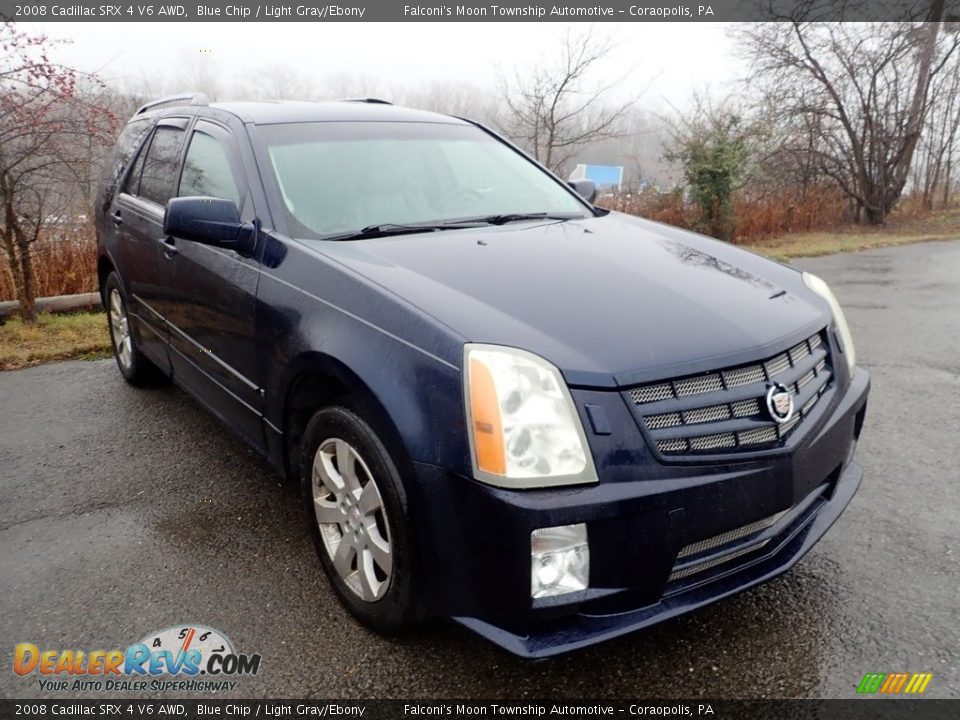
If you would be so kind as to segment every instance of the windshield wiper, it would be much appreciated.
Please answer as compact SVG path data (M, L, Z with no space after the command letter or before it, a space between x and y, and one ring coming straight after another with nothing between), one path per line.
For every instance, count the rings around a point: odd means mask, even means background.
M578 214L550 213L545 212L540 212L536 213L513 213L497 214L455 221L457 223L478 223L494 225L502 225L507 223L536 220L562 220L579 219L583 217Z
M457 229L457 227L445 223L433 224L410 224L385 223L370 225L356 231L319 238L324 240L341 241L376 238L382 237Z
M323 237L319 239L334 241L344 241L375 238L400 235L460 229L485 225L501 225L513 222L543 220L558 220L581 219L582 215L540 212L538 213L508 213L458 219L435 223L425 223L409 224L391 223L373 224L356 231Z

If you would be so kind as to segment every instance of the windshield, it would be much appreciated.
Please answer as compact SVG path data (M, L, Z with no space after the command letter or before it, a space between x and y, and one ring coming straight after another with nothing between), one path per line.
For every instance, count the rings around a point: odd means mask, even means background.
M530 161L476 127L450 124L373 122L321 122L262 126L270 162L283 202L283 211L294 236L313 238L341 236L382 224L415 225L500 215L546 214L550 216L583 217L590 212L583 203Z

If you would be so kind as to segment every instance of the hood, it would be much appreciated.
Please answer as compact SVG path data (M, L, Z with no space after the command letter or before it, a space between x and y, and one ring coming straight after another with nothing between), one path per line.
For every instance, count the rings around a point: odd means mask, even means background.
M827 304L803 285L800 272L718 241L639 218L612 213L605 216L576 221L529 223L335 243L318 243L326 255L411 302L470 341L518 347L540 355L558 367L572 386L620 386L746 362L772 354L829 323Z

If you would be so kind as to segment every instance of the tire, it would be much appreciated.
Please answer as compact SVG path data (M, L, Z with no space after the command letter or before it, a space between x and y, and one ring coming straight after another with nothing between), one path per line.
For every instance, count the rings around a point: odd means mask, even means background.
M114 358L125 381L132 385L141 387L159 384L166 380L166 375L139 350L130 328L126 297L116 272L110 273L104 286L104 304L106 311Z
M402 485L396 465L374 431L362 418L346 407L336 406L319 410L307 425L301 445L300 470L302 494L311 534L324 569L339 599L351 614L366 626L383 634L392 635L416 626L425 616L414 556Z

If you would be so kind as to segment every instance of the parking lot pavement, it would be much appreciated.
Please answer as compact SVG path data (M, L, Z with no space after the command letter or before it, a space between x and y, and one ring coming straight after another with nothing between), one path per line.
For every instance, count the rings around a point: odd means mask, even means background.
M906 246L796 262L829 280L847 311L862 364L871 370L874 384L858 456L866 477L851 506L820 544L790 574L762 587L665 624L571 655L536 663L519 661L454 625L437 622L401 640L386 641L357 626L334 599L310 545L296 493L177 389L136 390L123 384L112 361L68 362L0 374L0 636L7 661L0 673L0 696L50 696L11 671L14 643L31 642L46 648L106 649L126 646L153 630L190 622L221 629L241 652L263 654L261 673L240 683L233 696L420 697L425 698L624 697L851 697L864 672L934 672L927 696L960 697L960 625L957 621L960 467L960 241Z

